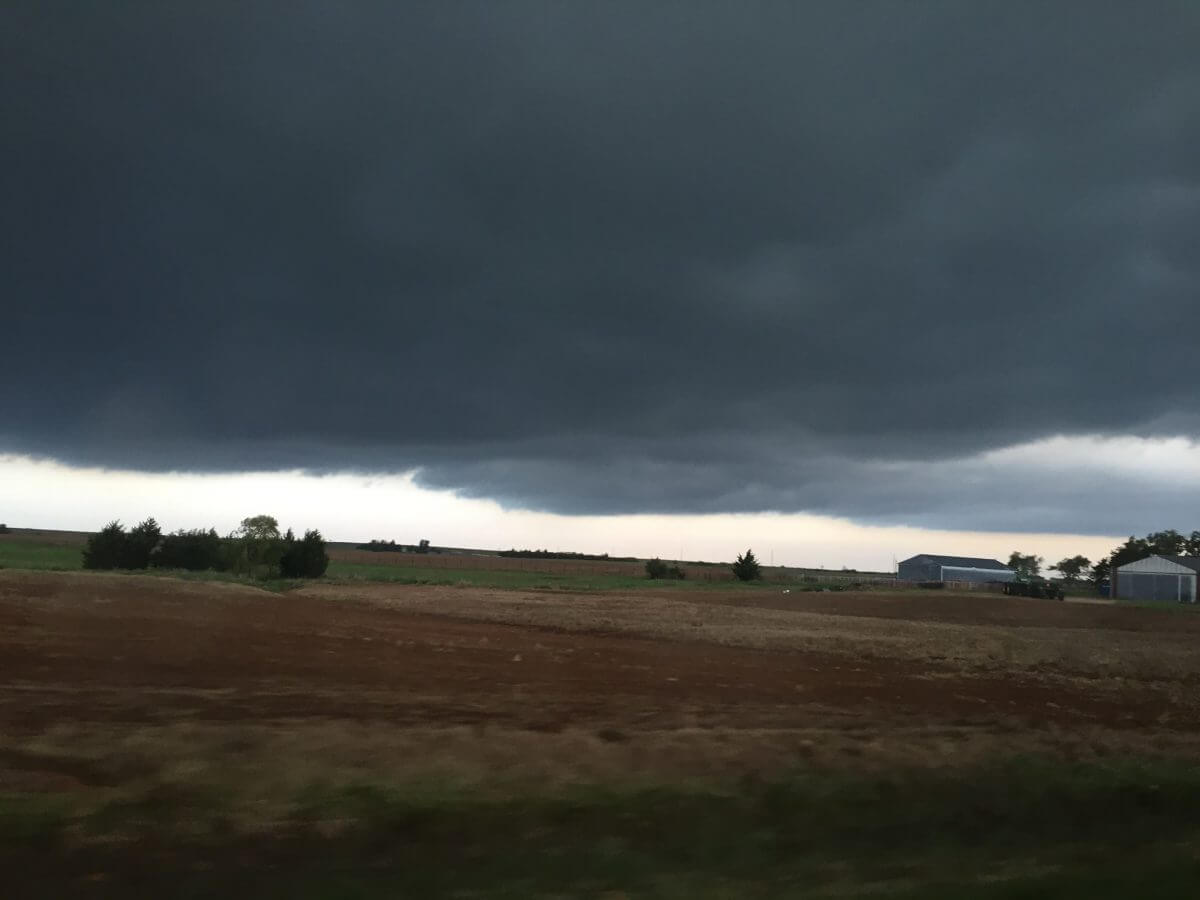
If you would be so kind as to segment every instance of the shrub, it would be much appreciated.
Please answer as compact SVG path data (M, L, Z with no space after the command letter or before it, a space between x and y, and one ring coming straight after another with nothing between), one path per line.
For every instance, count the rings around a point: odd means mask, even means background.
M745 554L738 556L735 562L731 567L733 573L740 581L748 581L761 579L761 569L757 560L754 556L752 550L748 549Z
M222 540L214 529L197 529L189 531L181 530L173 534L165 535L151 560L152 565L162 568L183 569L197 571L209 570L222 571L229 568L229 559Z
M290 530L284 540L284 550L280 560L280 572L283 577L293 578L302 577L313 578L323 576L330 561L325 549L325 541L318 530L307 530L302 540L297 541Z
M669 579L682 580L686 577L684 571L678 566L669 566L659 558L657 557L647 561L645 568L648 579Z
M127 536L123 527L119 521L115 520L106 525L99 533L90 536L83 552L83 568L97 570L110 570L118 567L124 555Z

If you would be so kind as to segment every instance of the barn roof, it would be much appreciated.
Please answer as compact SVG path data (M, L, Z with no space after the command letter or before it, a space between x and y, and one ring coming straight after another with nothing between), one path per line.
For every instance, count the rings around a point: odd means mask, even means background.
M1200 572L1200 557L1192 557L1156 554L1158 557L1193 570L1194 571Z
M927 561L936 563L942 566L966 568L985 569L1012 571L1009 567L995 559L987 558L976 558L930 554L920 554L902 562ZM1200 565L1200 560L1196 561Z

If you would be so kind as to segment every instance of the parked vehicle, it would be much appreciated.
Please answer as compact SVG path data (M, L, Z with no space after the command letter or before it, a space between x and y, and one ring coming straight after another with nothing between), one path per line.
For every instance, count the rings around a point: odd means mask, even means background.
M1051 581L1038 577L1033 578L1020 578L1004 584L1004 594L1011 596L1021 596L1042 599L1051 599L1061 601L1065 600L1065 593L1061 583Z

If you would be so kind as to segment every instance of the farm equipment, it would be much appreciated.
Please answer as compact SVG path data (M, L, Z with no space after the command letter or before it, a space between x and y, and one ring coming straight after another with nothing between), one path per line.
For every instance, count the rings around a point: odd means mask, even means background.
M1018 596L1042 599L1051 599L1061 601L1065 600L1065 593L1061 584L1038 577L1033 578L1020 578L1004 584L1004 595Z

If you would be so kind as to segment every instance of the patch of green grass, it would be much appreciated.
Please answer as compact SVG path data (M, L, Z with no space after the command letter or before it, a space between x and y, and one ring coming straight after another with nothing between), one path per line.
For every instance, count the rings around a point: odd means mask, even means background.
M322 818L351 824L341 846L390 860L374 874L325 872L338 891L301 896L388 896L399 871L413 896L602 896L605 891L646 898L859 896L881 886L904 897L1116 897L1109 885L1135 886L1144 868L1156 868L1167 896L1192 896L1181 891L1199 872L1189 849L1173 842L1196 835L1192 811L1200 798L1200 774L1185 766L1131 762L1104 766L1031 759L950 772L933 770L875 775L803 772L773 780L717 784L583 785L544 795L494 796L466 787L357 785L311 796L299 819L309 825Z
M381 564L377 565L331 561L325 577L333 581L371 581L401 584L467 586L517 590L554 590L567 592L626 591L645 589L670 589L737 591L778 590L780 585L761 581L755 582L655 579L635 575L583 574L562 574L528 571L471 569L423 568Z
M1200 879L1200 866L1189 854L1168 848L1121 855L1119 849L1110 859L1100 859L1091 864L1070 864L1048 872L1009 875L999 878L992 876L972 882L954 881L928 884L888 893L890 900L1027 900L1126 900L1131 897L1149 897L1158 900L1184 900L1195 896Z
M597 897L662 898L887 896L905 898L1012 900L1023 898L1191 897L1200 871L1194 852L1200 773L1188 765L1134 761L1102 765L1028 759L969 768L894 772L884 775L806 771L770 780L653 784L586 784L533 791L451 783L311 785L295 797L290 818L277 823L268 841L223 832L220 801L163 793L107 808L101 823L125 842L103 842L85 866L121 869L123 853L133 855L141 885L163 882L155 896L251 896L243 875L254 870L254 897ZM156 861L177 871L182 862L202 858L185 883L173 884ZM178 820L191 816L204 827L179 827ZM34 806L34 822L47 821Z
M1128 845L1190 831L1200 799L1200 769L1179 763L1129 761L1086 764L1033 758L945 771L927 769L876 774L805 771L775 779L657 784L584 784L552 792L511 795L451 784L354 785L311 796L302 809L352 824L366 834L398 829L433 846L443 839L483 844L522 839L521 834L561 835L576 841L603 841L617 836L632 846L652 848L657 856L695 863L745 854L753 866L814 848L846 853L953 848L1037 848L1058 843L1112 840Z
M414 568L332 561L326 575L327 580L340 581L366 580L405 584L442 585L461 585L518 590L555 590L575 592L622 590L707 587L728 590L751 590L764 587L765 583L743 584L734 582L680 581L651 580L641 576L589 574L559 574L529 571L429 568ZM54 571L82 571L82 548L27 541L0 541L0 568ZM260 580L227 572L150 569L131 573L199 581L219 581L245 584L275 591L284 591L305 583L300 580L278 579Z
M0 568L40 571L84 571L82 565L82 547L27 541L0 540ZM147 569L131 570L115 570L120 574L128 574L181 579L192 581L210 581L242 584L276 592L283 592L302 585L304 581L300 579L259 579L229 572L220 572L211 570L197 571L178 569L161 569L152 567Z
M64 832L68 819L68 803L62 798L52 794L0 793L0 845L30 845L43 846L56 844Z
M20 540L6 540L0 537L0 568L60 571L78 570L82 568L82 547Z
M460 585L519 590L542 589L569 591L626 590L647 587L663 587L665 582L620 575L597 575L555 574L532 571L430 568L350 563L332 561L325 578L336 581L362 580L403 584L436 585ZM672 582L685 585L689 582Z
M200 862L183 878L149 870L129 880L138 890L118 895L111 890L122 886L113 879L77 887L68 896L151 896L189 900L214 897L296 900L388 900L395 898L492 898L496 900L609 900L826 900L869 897L910 900L1125 900L1131 897L1165 900L1192 900L1200 871L1185 858L1130 856L1126 862L1104 861L1093 867L1062 872L1000 873L983 872L940 880L907 882L899 871L896 879L872 880L830 876L837 864L826 868L795 865L784 878L770 872L747 879L723 879L705 871L644 872L635 887L628 876L637 868L598 847L595 865L574 873L567 870L580 859L538 854L535 847L500 870L465 859L445 861L451 868L439 877L424 869L406 871L376 859L353 860L338 856L317 861L286 858L258 866L215 868L211 860ZM503 873L520 867L523 873L511 879ZM476 875L469 880L463 878L464 869Z
M652 580L643 575L563 574L532 571L408 567L383 564L349 563L334 560L330 563L325 578L331 581L366 581L420 585L468 586L512 590L547 590L577 593L603 591L674 590L754 591L788 589L794 592L847 589L844 585L814 583L800 576L784 581L756 581L752 582L660 579ZM0 568L54 571L82 571L82 548L37 542L0 540ZM302 585L303 580L275 579L260 580L225 572L149 569L131 573L199 581L220 581L244 584L280 592Z

